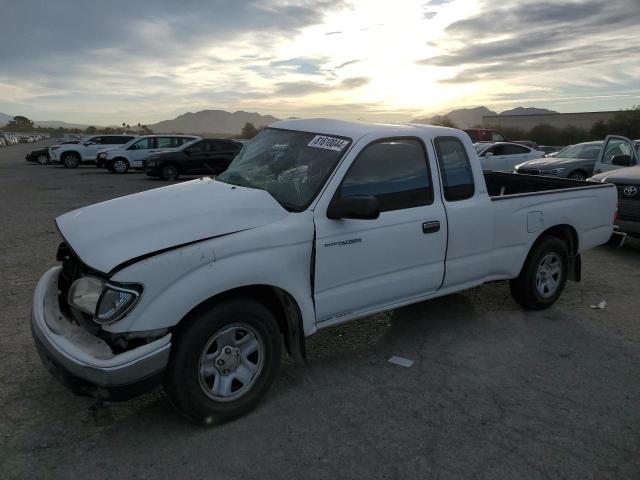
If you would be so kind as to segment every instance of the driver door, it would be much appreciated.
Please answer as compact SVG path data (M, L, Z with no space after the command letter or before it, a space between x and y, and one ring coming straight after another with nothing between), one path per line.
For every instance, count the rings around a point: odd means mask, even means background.
M93 137L83 144L83 161L95 160L97 156L98 151L104 148L103 142L102 141L102 137L98 136L99 137Z
M373 196L379 200L381 213L377 219L328 218L325 211L315 211L316 247L314 293L317 321L322 322L423 296L439 289L443 281L447 226L444 207L440 199L434 200L433 185L424 143L416 138L399 138L373 142L362 150L349 169L333 198Z
M639 164L636 149L632 141L626 137L613 135L609 135L605 139L603 146L594 169L594 174L618 169Z

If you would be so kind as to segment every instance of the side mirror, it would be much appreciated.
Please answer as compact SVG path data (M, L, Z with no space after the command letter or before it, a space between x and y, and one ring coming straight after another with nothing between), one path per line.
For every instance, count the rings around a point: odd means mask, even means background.
M482 155L486 158L489 158L493 156L495 154L492 152L487 152L484 154Z
M380 204L378 199L373 196L360 196L358 197L345 197L334 199L330 204L327 211L327 217L331 219L339 219L344 218L366 220L378 219L380 212Z
M611 164L614 165L623 167L627 167L632 165L632 160L630 155L614 155L611 160Z

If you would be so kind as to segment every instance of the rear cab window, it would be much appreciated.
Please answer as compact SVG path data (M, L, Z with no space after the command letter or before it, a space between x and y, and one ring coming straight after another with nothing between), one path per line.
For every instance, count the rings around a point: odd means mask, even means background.
M449 136L444 137L435 137L434 143L443 186L443 191L445 199L450 202L464 200L472 197L475 192L475 183L472 168L465 148L462 142L457 137Z

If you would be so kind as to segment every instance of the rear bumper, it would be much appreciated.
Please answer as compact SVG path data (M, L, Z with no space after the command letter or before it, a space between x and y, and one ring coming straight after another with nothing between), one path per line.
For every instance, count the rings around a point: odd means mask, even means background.
M101 339L92 335L81 327L70 322L59 308L57 283L61 267L54 267L45 273L38 283L34 295L31 316L31 328L37 350L44 364L53 375L76 394L94 396L116 400L125 399L145 392L160 382L169 360L171 344L171 334L137 348L115 355L109 346Z

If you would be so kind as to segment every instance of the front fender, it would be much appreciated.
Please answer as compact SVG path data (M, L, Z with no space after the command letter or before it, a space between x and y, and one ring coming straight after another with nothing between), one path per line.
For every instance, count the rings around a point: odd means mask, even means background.
M280 288L289 294L296 302L301 312L305 337L315 332L315 312L311 293L310 264L313 236L313 222L292 221L291 214L286 220L255 229L200 242L163 253L140 261L116 273L113 277L114 281L142 283L144 289L140 300L127 317L104 328L112 332L126 332L151 330L173 327L196 306L217 295L238 288L255 285L264 285ZM306 216L306 212L292 217Z

